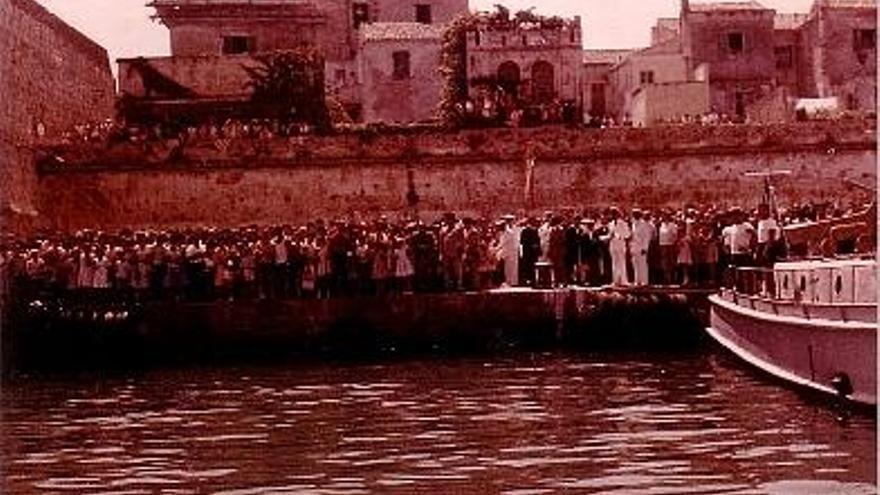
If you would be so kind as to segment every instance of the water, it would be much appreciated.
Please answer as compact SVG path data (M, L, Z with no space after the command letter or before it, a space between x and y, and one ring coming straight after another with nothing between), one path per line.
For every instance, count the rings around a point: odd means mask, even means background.
M149 494L218 493L228 495L266 494L457 493L526 495L562 492L592 494L876 494L875 453L876 429L872 418L855 415L841 421L832 409L815 404L758 376L723 354L703 352L681 356L593 356L555 353L476 359L421 360L377 365L355 364L274 366L153 371L125 377L68 379L23 377L5 384L3 392L3 493Z

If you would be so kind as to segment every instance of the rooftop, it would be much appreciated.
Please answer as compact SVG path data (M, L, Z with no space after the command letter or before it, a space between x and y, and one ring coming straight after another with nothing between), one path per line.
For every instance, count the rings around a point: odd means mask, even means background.
M678 31L680 28L680 19L676 17L674 18L658 18L655 26L665 29L673 30Z
M585 64L605 64L612 65L620 62L635 50L630 49L584 49L583 62Z
M736 11L768 10L768 9L756 1L752 0L747 1L728 1L705 3L691 3L689 6L689 10L693 12L713 12Z
M792 13L777 13L774 18L774 30L794 30L799 29L808 19L810 14Z
M413 22L380 22L376 23L364 24L361 28L361 36L364 41L410 40L435 40L442 39L446 26L441 24L425 24Z
M836 8L877 8L877 0L816 0L814 4L821 7Z

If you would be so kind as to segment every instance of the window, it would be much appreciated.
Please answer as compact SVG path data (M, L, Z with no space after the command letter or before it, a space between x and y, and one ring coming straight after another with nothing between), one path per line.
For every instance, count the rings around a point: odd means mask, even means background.
M335 74L335 79L338 84L343 84L343 86L346 82L346 73L345 69L336 69Z
M426 4L415 4L415 15L417 23L428 24L432 24L432 15L431 6Z
M528 44L528 39L526 35L522 35L521 41L523 46L527 46Z
M855 51L872 50L876 48L876 29L858 29L854 30L853 45Z
M739 32L733 32L727 34L727 46L730 53L735 55L744 53L744 37L743 33Z
M243 54L252 52L254 49L254 38L246 36L223 36L222 54Z
M640 74L640 83L643 84L653 84L654 82L654 72L652 71L641 71Z
M780 46L774 48L777 69L787 69L793 66L793 46Z
M506 47L507 45L507 38L506 36L502 36L501 39L501 46Z
M353 4L352 9L353 9L352 14L353 24L355 29L359 29L362 24L369 23L369 5L364 2L357 2Z
M410 53L407 51L397 51L392 54L393 60L393 79L400 80L408 79L411 77L410 58Z
M474 38L475 44L476 46L480 46L481 44L481 32L479 31L475 31Z

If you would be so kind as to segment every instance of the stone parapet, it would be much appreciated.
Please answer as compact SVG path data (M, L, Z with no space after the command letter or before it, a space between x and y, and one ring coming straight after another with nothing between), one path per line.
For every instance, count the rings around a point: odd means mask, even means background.
M94 170L106 171L169 167L176 169L295 167L344 163L449 162L522 161L528 153L543 161L564 161L576 159L673 157L678 156L738 154L749 152L792 152L809 151L872 150L876 147L875 120L841 120L771 125L673 125L644 128L572 129L559 126L524 129L492 129L449 132L423 127L405 130L345 132L330 136L310 136L224 139L195 137L189 140L171 163L166 146L153 146L151 152L144 152L142 145L120 144L107 147L88 144L50 147L44 150L46 156L59 156L64 160L43 160L40 172L47 174Z

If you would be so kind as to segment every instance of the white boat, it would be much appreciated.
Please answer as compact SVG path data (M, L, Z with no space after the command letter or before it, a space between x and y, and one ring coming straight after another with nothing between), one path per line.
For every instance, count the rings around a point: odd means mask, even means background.
M833 396L876 407L877 399L877 261L872 259L833 259L776 263L772 269L742 269L737 272L738 284L710 297L711 309L709 336L751 365L791 383Z

